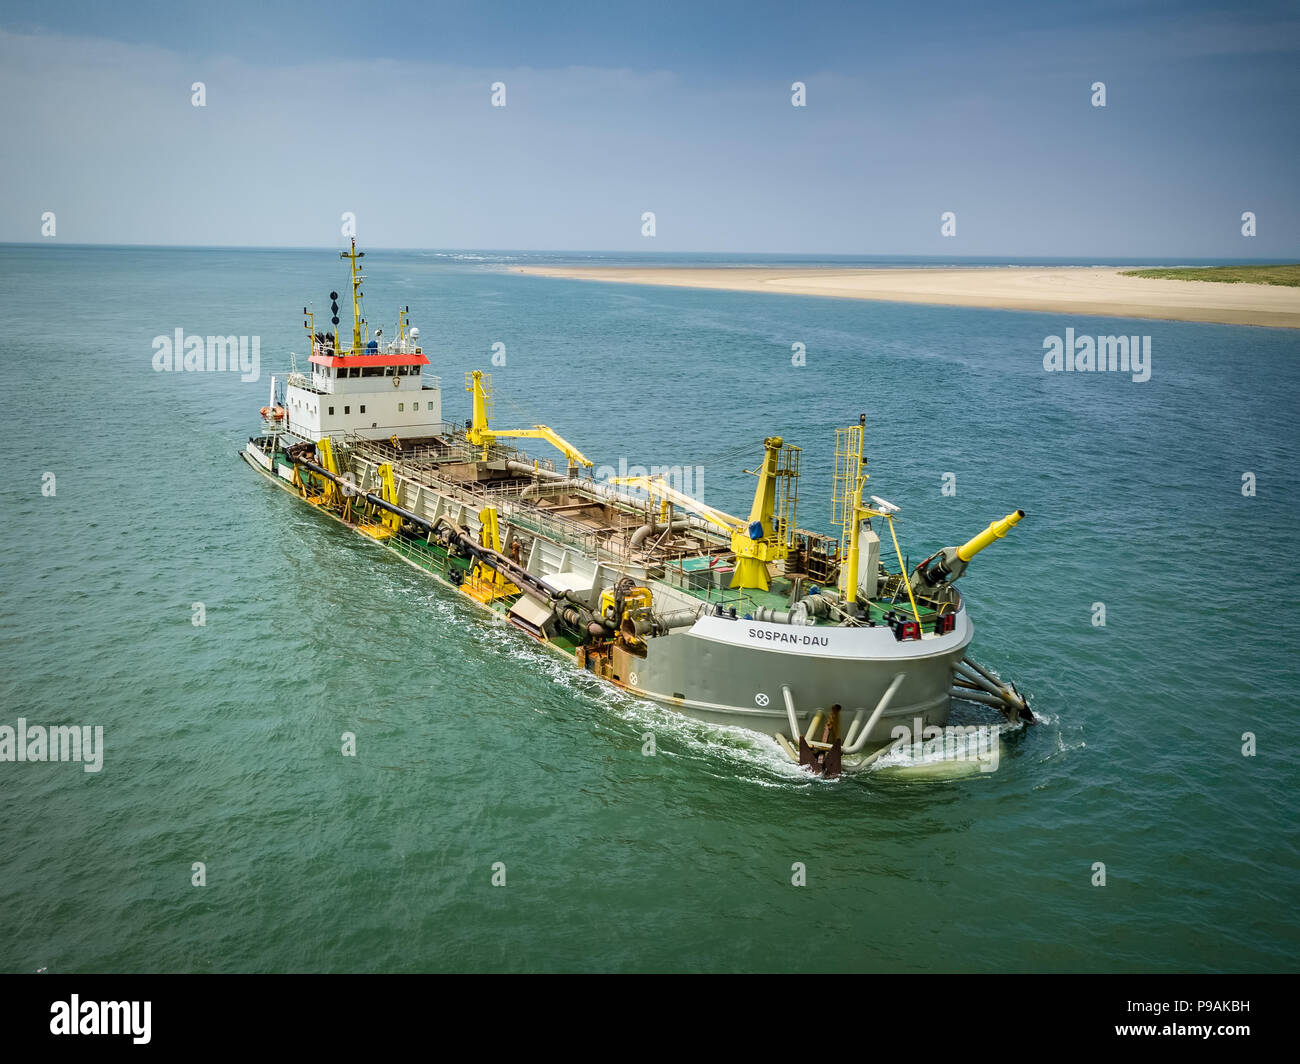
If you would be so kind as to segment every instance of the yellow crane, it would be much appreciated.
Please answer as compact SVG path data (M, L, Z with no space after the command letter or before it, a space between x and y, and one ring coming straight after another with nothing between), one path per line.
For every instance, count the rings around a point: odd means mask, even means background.
M473 399L471 424L466 433L467 440L473 445L483 447L483 459L487 459L489 445L499 438L526 438L543 439L563 453L568 461L570 474L576 465L590 468L594 463L575 447L548 426L539 424L530 429L507 430L490 428L487 407L490 396L490 383L485 384L484 373L475 369L466 381L466 390L472 393Z
M747 521L711 507L671 487L660 477L631 477L613 478L611 483L640 487L651 496L667 500L698 515L730 535L731 548L736 557L735 569L729 587L741 589L769 589L768 563L783 560L788 556L795 520L795 494L789 485L798 477L797 456L798 448L786 447L781 436L764 439L764 460L757 473L759 480ZM783 447L788 457L782 462Z
M748 521L743 528L731 531L731 546L736 555L736 567L730 587L769 590L768 563L785 560L789 554L795 521L793 484L798 475L797 460L798 448L785 446L782 437L769 437L764 440L764 461L757 472L758 480ZM784 447L786 462L781 461Z

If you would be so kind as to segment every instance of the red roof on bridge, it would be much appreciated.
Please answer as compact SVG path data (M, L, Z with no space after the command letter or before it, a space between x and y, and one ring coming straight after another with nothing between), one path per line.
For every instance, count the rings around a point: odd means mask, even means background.
M428 358L422 354L412 354L338 355L330 356L314 354L310 357L310 362L327 367L348 368L356 367L421 366L430 364Z

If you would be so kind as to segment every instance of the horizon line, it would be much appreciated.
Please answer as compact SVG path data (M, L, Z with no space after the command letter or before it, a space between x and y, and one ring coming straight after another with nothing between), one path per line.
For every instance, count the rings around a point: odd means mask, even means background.
M598 249L459 247L366 245L367 250L405 252L473 252L499 254L516 253L563 255L672 255L763 256L769 257L930 259L960 260L967 259L1113 259L1130 263L1140 262L1161 265L1180 259L1221 260L1265 265L1300 264L1300 258L1237 258L1232 256L1188 254L1156 257L1124 255L1112 256L1092 254L1064 253L1050 255L997 252L954 254L888 252L723 251L714 249L656 251L609 248ZM148 243L68 242L47 240L38 241L0 241L0 247L29 248L101 249L235 251L339 251L339 245L162 244Z

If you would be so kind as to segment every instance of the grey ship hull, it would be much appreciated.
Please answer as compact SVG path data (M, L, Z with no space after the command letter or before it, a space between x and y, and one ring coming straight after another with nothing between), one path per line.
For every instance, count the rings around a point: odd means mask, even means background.
M478 536L481 508L490 505L498 510L503 551L517 538L528 545L522 560L531 574L595 608L602 590L627 575L652 590L658 611L696 611L694 622L645 639L639 654L616 647L604 661L584 661L582 653L535 632L527 634L607 682L709 724L743 727L770 737L790 730L788 700L801 733L808 728L815 713L835 704L842 706L845 726L856 717L867 720L900 675L892 700L877 718L857 755L845 754L844 769L853 771L872 751L890 743L895 727L944 726L948 720L955 669L972 638L972 626L962 606L952 632L900 643L889 628L788 624L734 617L710 608L696 595L656 575L656 569L609 557L605 551L584 552L540 523L531 505L507 495L487 495L414 472L396 474L397 502L404 509L432 523L444 518ZM240 456L272 482L300 497L292 466L276 453L274 437L252 439ZM345 453L346 467L361 493L378 487L378 455L357 448ZM465 589L396 541L377 542L446 586L463 594ZM466 595L467 600L499 618L504 610ZM338 515L321 507L321 512L345 523Z

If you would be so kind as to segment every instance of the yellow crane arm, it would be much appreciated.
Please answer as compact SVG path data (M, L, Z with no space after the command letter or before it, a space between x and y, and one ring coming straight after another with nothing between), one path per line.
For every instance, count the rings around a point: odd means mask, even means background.
M533 429L521 430L481 429L479 435L490 439L501 438L534 438L546 440L565 455L569 461L590 468L594 463L575 447L548 426L537 425Z
M729 533L746 527L746 523L741 519L710 507L695 499L669 486L661 477L636 476L630 477L611 478L610 483L627 485L643 489L650 495L665 498L677 505L704 518L708 522Z
M537 424L532 429L510 430L494 429L489 426L487 406L490 394L490 380L486 382L483 372L476 370L467 374L466 387L472 394L472 420L465 436L470 444L484 447L484 458L488 457L486 447L498 438L532 438L545 440L562 452L571 464L578 464L589 468L595 464L575 447L548 426Z

